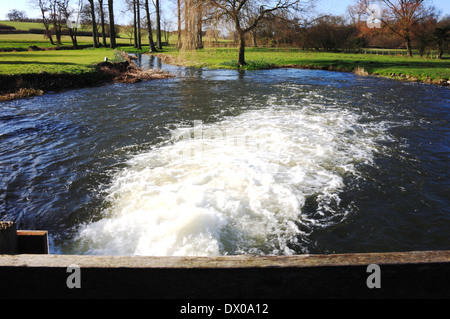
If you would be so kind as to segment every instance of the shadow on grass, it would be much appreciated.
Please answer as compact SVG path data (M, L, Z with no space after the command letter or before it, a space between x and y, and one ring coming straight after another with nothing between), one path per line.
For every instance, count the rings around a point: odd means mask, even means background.
M78 65L77 63L65 62L51 62L33 61L0 61L0 64L13 64L11 65L20 64L38 64L55 65Z

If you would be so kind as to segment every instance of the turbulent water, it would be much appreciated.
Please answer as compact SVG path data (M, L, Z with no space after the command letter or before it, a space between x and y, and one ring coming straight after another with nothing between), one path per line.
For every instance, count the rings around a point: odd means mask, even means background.
M176 78L128 85L116 84L3 103L0 121L1 164L0 201L1 220L14 220L23 228L44 228L50 231L53 253L168 256L173 255L207 256L245 254L285 255L303 253L322 253L450 249L450 226L448 161L449 157L449 88L399 82L332 72L288 69L245 72L218 70L195 70L158 65L159 61L144 56L140 62L146 67L162 67L175 74Z

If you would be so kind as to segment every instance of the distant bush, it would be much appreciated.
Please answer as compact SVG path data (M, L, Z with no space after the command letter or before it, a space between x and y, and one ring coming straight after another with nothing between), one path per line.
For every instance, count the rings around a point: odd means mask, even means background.
M45 30L43 29L30 28L28 32L32 34L44 34Z
M16 29L15 27L2 24L0 24L0 29L3 30L16 30Z

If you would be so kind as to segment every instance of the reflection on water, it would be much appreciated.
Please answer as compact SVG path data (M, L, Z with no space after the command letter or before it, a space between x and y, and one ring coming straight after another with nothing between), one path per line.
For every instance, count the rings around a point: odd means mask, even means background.
M0 118L0 211L2 220L15 220L20 228L49 229L54 253L173 255L278 254L358 252L448 249L450 224L447 194L449 190L448 162L449 154L449 92L447 88L399 82L336 72L289 69L250 71L196 69L164 65L155 56L139 55L137 61L143 68L157 68L174 73L176 78L132 84L114 84L2 103Z

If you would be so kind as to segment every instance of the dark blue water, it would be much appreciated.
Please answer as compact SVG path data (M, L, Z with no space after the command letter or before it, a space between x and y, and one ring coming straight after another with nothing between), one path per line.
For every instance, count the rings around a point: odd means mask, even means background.
M277 254L290 253L335 253L450 249L450 182L448 166L450 154L450 92L448 88L333 72L292 69L249 71L190 69L162 65L158 59L141 56L140 63L145 67L163 68L174 74L175 78L128 84L113 84L0 103L0 219L15 221L19 229L44 229L49 231L53 253L177 254L206 254L216 251L220 254L257 253ZM241 128L254 140L263 143L264 128L278 138L277 168L273 172L265 153L256 158L239 151L218 155L222 142L213 143L214 148L204 165L188 166L185 161L169 156L170 150L185 145L174 137L180 130L193 127L196 120L209 128ZM165 231L157 239L147 232L151 228ZM110 230L120 238L113 248L108 234ZM162 223L169 216L177 223L169 227ZM175 238L168 245L174 249L165 249L163 238ZM180 212L191 215L189 222L181 221ZM202 246L206 241L216 243L216 248ZM295 214L289 215L285 205L292 205ZM245 224L250 231L244 233L238 224ZM199 182L195 177L210 174Z

